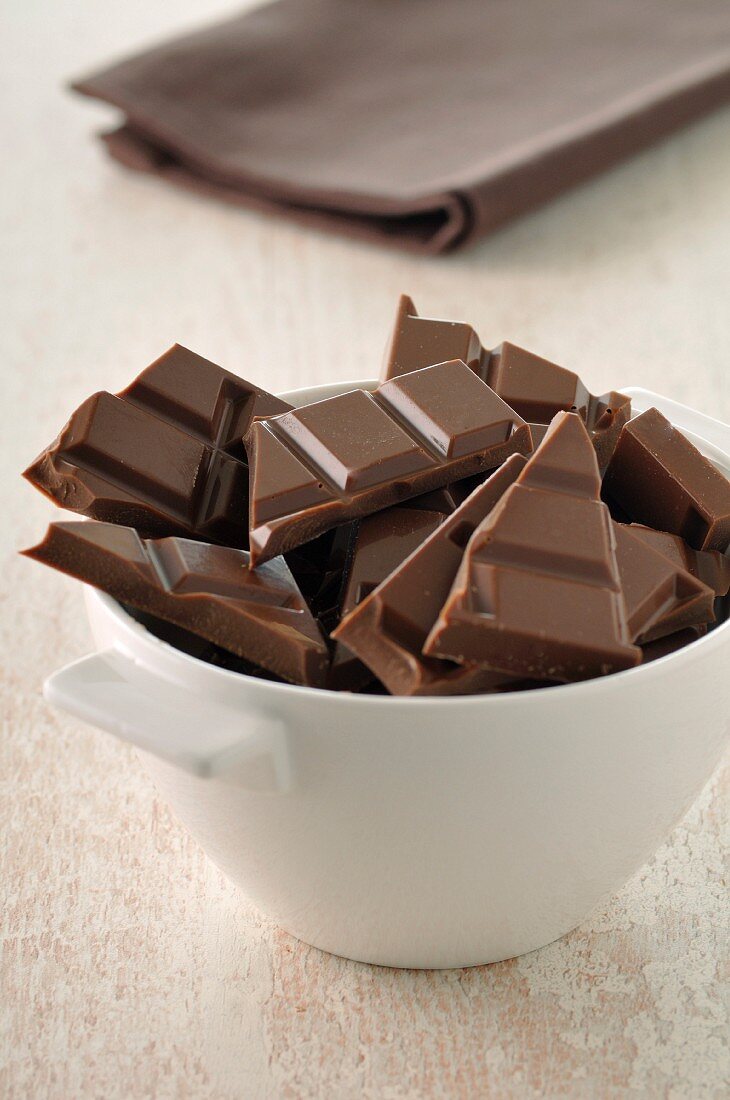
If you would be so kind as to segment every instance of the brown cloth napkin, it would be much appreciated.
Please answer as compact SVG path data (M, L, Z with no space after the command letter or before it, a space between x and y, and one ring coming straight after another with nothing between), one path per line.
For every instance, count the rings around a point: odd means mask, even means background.
M153 49L74 84L77 90L120 107L127 119L122 127L104 136L112 155L128 166L233 202L390 244L435 253L463 245L730 99L730 0L281 0Z

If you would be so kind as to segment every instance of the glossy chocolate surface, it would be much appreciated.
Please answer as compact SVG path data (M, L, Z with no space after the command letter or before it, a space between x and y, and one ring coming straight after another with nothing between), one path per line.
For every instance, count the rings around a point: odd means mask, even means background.
M424 653L526 678L565 681L586 679L633 666L641 660L640 650L631 644L608 509L599 499L600 478L594 449L581 418L573 413L558 413L543 442L516 481L471 537L450 593L424 647Z
M419 317L412 299L402 294L387 349L381 378L388 379L451 359L461 359L533 428L533 443L536 447L542 439L552 418L558 411L574 411L583 419L594 443L601 469L607 465L624 424L628 421L632 410L629 398L615 391L599 396L590 393L577 374L507 341L490 352L484 348L475 330L468 324Z
M699 551L694 549L679 536L664 531L660 531L638 524L630 524L630 533L665 556L676 565L685 570L711 588L717 596L726 596L730 590L730 557L715 551Z
M344 570L339 616L346 617L445 521L445 512L397 506L366 517L358 523ZM331 687L353 689L368 682L373 674L341 640L335 646L330 675Z
M176 344L117 395L103 391L88 398L25 475L48 497L96 522L52 524L44 540L26 554L113 595L155 634L199 659L251 676L368 694L439 695L517 691L608 674L677 649L729 616L730 558L721 554L730 539L730 483L655 409L629 422L630 402L622 394L591 395L576 374L507 342L487 353L470 325L419 317L410 298L402 296L386 360L387 379L374 393L357 389L297 409Z
M590 394L578 376L573 372L508 342L504 342L491 353L483 376L489 385L521 416L529 422L547 426L559 411L576 412L583 420L591 436L601 469L606 466L616 445L622 428L631 414L630 398L614 391L600 396Z
M632 527L613 522L613 532L616 544L616 556L625 604L630 638L639 645L684 629L714 621L714 591L666 556L635 535Z
M176 344L117 396L103 391L92 396L77 409L56 440L26 469L24 477L58 505L98 520L132 526L148 536L184 534L239 546L247 545L246 516L248 472L241 436L254 416L287 410L289 405Z
M730 483L695 446L656 409L651 408L624 426L604 479L604 491L633 521L681 536L695 549L725 552L730 544Z
M202 440L211 446L246 461L243 439L254 417L276 415L290 409L288 403L180 345L176 344L148 367L118 396L143 408Z
M132 528L111 524L76 521L51 524L42 543L24 552L27 556L95 586L117 600L188 631L294 683L324 686L330 659L326 643L283 558L252 571L248 568L249 556L245 551L174 537L152 540L142 539Z
M333 526L500 465L512 453L531 453L532 445L529 426L460 360L427 368L384 383L373 394L359 389L271 418L254 422L246 440L250 464L250 546L254 564L308 541Z
M470 325L453 321L420 317L411 298L401 294L391 335L386 350L381 376L381 382L433 365L457 359L462 361L481 377L489 352L484 350L476 332Z

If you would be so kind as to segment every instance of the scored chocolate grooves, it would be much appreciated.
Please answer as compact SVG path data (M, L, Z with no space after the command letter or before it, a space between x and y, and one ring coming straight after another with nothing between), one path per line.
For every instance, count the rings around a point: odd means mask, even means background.
M261 417L254 422L245 440L251 462L250 523L249 534L253 565L296 547L337 525L472 475L484 475L515 452L531 453L532 443L529 426L460 360L439 364L382 384L375 393L358 388L276 417ZM368 432L383 433L383 460L364 444ZM292 479L297 476L309 479L308 500L304 501ZM270 454L280 452L284 463L279 474ZM268 478L259 484L258 478L268 460ZM455 391L466 386L463 402L456 400ZM299 476L285 462L286 454L300 472Z
M301 446L296 437L282 430L276 418L267 420L266 426L279 442L296 456L300 463L325 487L336 497L355 495L337 485L323 468ZM433 442L419 432L415 426L399 415L397 411L377 394L370 391L364 391L369 399L400 429L417 445L427 452L436 463L443 462L443 456Z

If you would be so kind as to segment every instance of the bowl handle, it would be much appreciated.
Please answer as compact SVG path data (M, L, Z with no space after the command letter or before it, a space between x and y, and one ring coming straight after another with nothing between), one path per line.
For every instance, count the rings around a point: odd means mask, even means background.
M152 674L121 650L111 649L84 657L51 675L44 683L43 695L53 705L185 771L202 778L219 778L260 791L287 791L291 785L291 769L285 726L280 720L257 710L242 712L217 700L199 695L178 684Z
M707 441L726 453L730 453L730 425L666 397L639 387L629 387L621 391L638 400L642 408L655 407L667 417L676 427L687 430Z

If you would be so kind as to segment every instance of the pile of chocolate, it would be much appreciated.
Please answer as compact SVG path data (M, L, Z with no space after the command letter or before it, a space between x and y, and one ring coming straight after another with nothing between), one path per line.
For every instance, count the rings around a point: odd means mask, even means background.
M332 690L409 695L441 695L512 691L592 678L635 666L693 641L717 620L730 585L730 482L655 408L632 419L629 398L619 393L591 396L575 374L507 342L489 352L469 325L419 317L410 298L400 302L380 384L375 391L357 390L297 408L176 345L117 395L101 391L88 399L24 475L54 502L91 520L53 523L42 543L24 553L111 594L158 636L199 658L242 673Z

